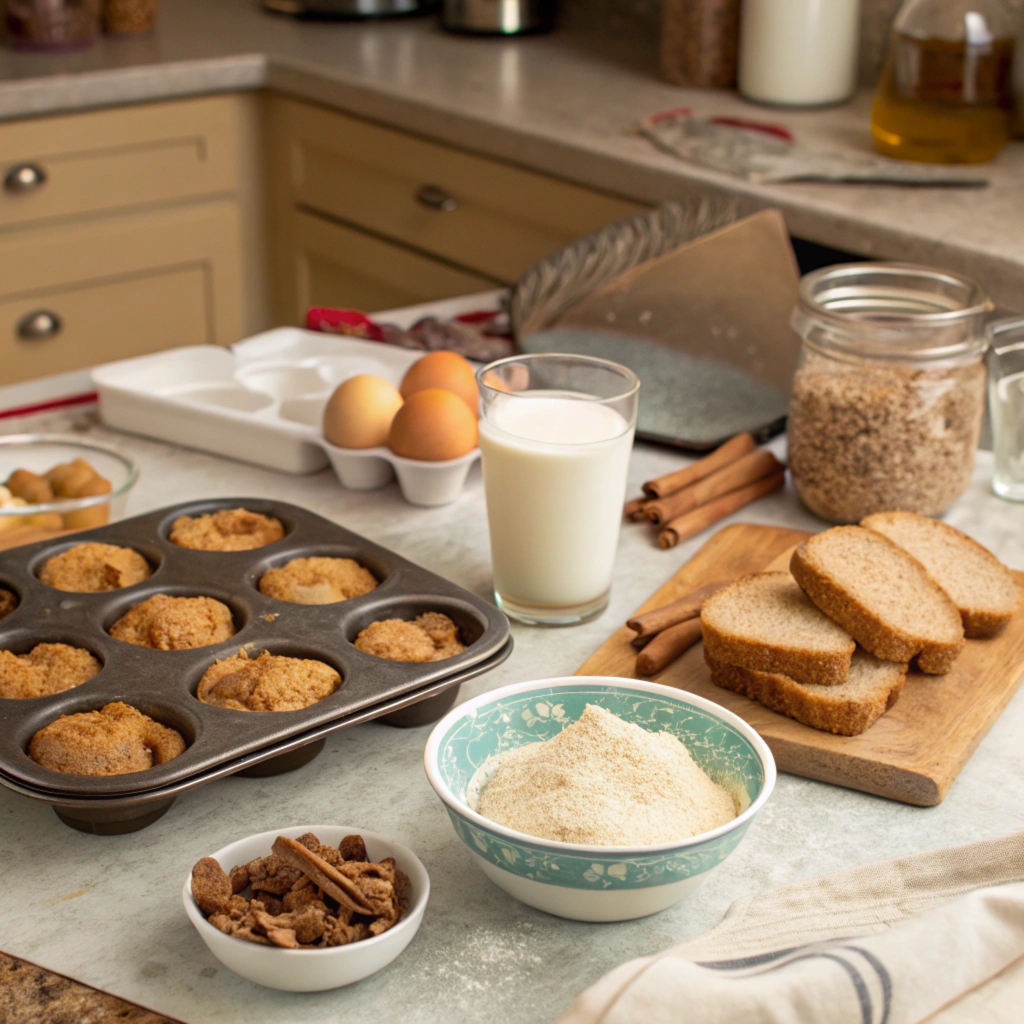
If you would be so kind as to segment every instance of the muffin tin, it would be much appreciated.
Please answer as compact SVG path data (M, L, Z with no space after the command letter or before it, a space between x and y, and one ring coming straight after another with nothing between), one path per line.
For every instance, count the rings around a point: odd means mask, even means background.
M397 477L402 494L412 504L434 507L457 500L472 465L479 457L479 448L455 460L432 462L399 457L384 446L367 449L342 449L324 440L321 426L325 404L338 383L359 374L374 374L398 386L407 371L426 352L293 328L278 328L236 344L229 350L215 346L192 346L97 366L92 372L103 420L111 426L291 473L314 473L330 463L343 487L364 491L382 487Z
M506 658L510 648L509 622L493 605L352 532L293 504L237 498L183 504L55 541L43 542L0 553L0 585L17 592L20 606L0 624L0 647L21 654L41 642L62 642L88 649L104 664L100 673L82 686L50 696L25 700L0 700L0 783L53 804L65 821L79 807L78 821L88 825L88 807L112 825L139 827L149 823L154 806L195 785L235 772L270 774L294 768L314 757L329 731L388 715L398 725L423 724L438 717L455 700L456 686ZM74 776L45 769L28 758L26 750L33 733L60 716L95 709L119 699L180 732L188 745L184 754L149 771L109 777ZM343 680L336 693L307 708L292 712L260 713L236 711L202 704L194 695L200 678L213 661L231 656L245 646L254 657L262 651L323 661L338 670ZM232 609L238 633L227 642L187 651L157 651L115 641L106 630L130 608L156 593L217 598ZM352 557L382 581L371 594L330 605L307 606L274 600L259 593L257 583L267 569L309 555ZM50 556L89 540L134 548L154 566L153 576L138 585L99 594L74 594L54 590L37 579L38 568ZM374 619L411 617L428 610L444 612L458 625L467 649L452 659L423 664L393 662L362 653L351 642ZM256 550L230 553L194 551L173 545L166 536L175 517L240 507L279 518L287 530L283 540ZM148 819L133 825L133 812Z

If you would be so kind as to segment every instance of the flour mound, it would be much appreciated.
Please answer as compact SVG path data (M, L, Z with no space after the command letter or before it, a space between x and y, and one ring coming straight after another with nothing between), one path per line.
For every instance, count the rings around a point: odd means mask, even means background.
M683 743L667 732L652 733L594 705L588 705L579 720L548 741L529 744L504 754L495 775L481 791L478 808L480 814L508 828L543 839L576 844L606 846L648 846L686 839L722 826L737 816L736 804L730 792L716 783L695 763Z

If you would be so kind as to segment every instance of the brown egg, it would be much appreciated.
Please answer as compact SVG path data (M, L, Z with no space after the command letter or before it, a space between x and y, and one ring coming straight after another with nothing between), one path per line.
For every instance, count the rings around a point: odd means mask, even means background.
M424 356L410 367L402 381L400 389L402 397L407 399L411 394L430 388L440 388L455 393L467 403L474 415L478 415L479 393L473 367L466 359L456 353L448 351L437 351Z
M430 388L411 394L394 418L387 443L395 454L408 458L429 461L443 461L458 458L471 452L477 446L478 432L476 418L467 407L465 402L453 392L438 388Z
M382 378L371 375L358 375L345 381L335 389L324 410L323 431L327 441L339 447L362 449L386 444L392 421L403 403L402 397L393 385Z

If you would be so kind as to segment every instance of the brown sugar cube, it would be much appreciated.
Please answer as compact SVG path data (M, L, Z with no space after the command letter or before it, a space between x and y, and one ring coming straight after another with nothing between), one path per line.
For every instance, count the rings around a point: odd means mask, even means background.
M63 514L64 527L70 530L87 529L105 525L109 520L110 511L108 504L102 504ZM95 474L91 479L84 482L77 490L75 494L66 494L67 498L81 498L109 494L112 489L111 482Z
M14 496L22 499L30 504L42 504L54 501L54 494L46 478L25 469L17 469L9 477L6 482L6 486Z
M59 464L47 472L46 478L55 495L62 498L75 497L81 496L81 488L98 475L96 471L89 462L79 457L72 462Z

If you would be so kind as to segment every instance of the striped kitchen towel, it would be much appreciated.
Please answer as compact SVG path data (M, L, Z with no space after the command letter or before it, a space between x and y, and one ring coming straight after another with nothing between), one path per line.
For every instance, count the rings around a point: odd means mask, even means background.
M585 992L558 1024L919 1024L1015 1024L1024 1020L1024 837L1024 833L869 865L811 879L736 901L717 928L657 955L623 964Z

